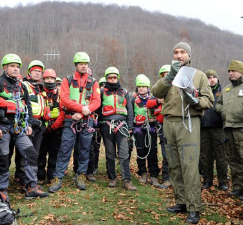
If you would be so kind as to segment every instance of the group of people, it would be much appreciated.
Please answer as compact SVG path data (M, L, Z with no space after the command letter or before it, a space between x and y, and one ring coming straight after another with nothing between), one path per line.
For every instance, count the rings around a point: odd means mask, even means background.
M102 136L105 149L107 174L109 179L108 187L113 188L117 187L116 162L118 158L122 177L122 187L127 190L133 191L137 189L131 181L130 160L132 148L136 146L139 181L142 185L148 182L155 187L163 189L172 186L175 198L176 205L168 208L168 212L177 213L188 212L187 223L198 223L201 206L201 189L209 189L213 184L213 165L216 158L217 175L220 189L224 191L228 190L227 170L230 165L233 190L229 195L243 197L243 154L242 150L243 114L243 62L235 60L231 61L229 68L229 77L231 84L222 90L219 81L216 71L210 69L204 73L191 67L191 46L183 41L173 47L173 58L172 65L163 65L159 72L160 78L152 87L148 76L141 74L137 75L135 80L136 90L130 93L120 84L120 71L115 67L108 67L99 82L92 76L92 71L89 67L90 57L86 52L77 52L74 56L73 61L75 70L73 74L65 77L61 80L53 69L45 69L44 64L38 60L34 60L29 64L27 77L22 80L20 73L22 62L19 56L14 54L8 54L3 57L1 65L4 73L0 77L0 192L8 201L9 169L10 162L15 146L15 156L16 168L15 179L19 181L25 194L26 198L48 197L49 193L43 191L41 185L46 181L50 183L48 192L53 193L61 189L64 177L73 152L74 162L75 182L78 189L85 190L87 181L95 182L94 174L98 171L99 148ZM158 179L159 172L157 142L159 136L163 158L162 169L162 185ZM202 169L204 182L201 187L199 171L199 161Z

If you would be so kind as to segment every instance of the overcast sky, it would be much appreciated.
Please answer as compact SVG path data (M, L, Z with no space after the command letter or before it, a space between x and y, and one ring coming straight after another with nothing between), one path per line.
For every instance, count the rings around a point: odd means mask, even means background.
M128 5L139 6L145 10L154 11L158 11L172 15L177 16L183 16L189 18L195 18L199 19L207 24L213 25L223 30L227 30L232 32L236 34L240 34L243 36L243 18L243 0L229 0L225 1L221 0L150 0L146 1L140 0L83 0L79 2L85 2L100 3L109 4ZM21 2L24 6L29 3L35 3L44 1L46 0L7 0L3 4L1 0L1 6L7 6L12 7ZM71 2L76 0L63 0L66 2Z

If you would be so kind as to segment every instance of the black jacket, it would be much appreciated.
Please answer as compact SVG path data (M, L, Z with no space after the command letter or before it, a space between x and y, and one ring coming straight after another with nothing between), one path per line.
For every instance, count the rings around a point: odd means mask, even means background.
M201 120L201 127L221 128L223 127L223 122L220 114L215 111L215 105L219 97L221 90L221 86L219 82L218 83L216 86L212 87L212 91L215 99L213 108L208 109L204 111L204 114Z

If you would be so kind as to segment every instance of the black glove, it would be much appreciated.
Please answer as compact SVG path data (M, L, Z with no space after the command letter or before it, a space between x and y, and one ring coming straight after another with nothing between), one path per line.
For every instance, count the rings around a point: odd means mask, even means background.
M193 106L200 104L199 103L199 98L195 97L191 94L185 91L184 92L185 99L187 103L188 104L189 104Z
M170 71L166 76L166 78L170 84L172 81L173 81L181 66L181 62L179 61L173 61L175 62L171 65L171 69Z

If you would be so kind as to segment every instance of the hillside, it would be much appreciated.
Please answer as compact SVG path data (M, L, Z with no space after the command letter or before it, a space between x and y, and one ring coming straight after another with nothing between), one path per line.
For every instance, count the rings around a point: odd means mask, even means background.
M231 59L243 60L243 36L224 31L212 26L208 26L199 20L176 17L156 12L152 13L137 7L122 7L115 5L111 5L56 2L43 2L36 5L18 6L14 8L0 7L0 57L8 53L16 53L23 59L22 75L26 75L28 63L34 59L42 60L46 67L55 69L59 76L63 77L74 71L72 60L74 54L78 51L86 51L92 59L91 67L96 78L102 77L106 68L110 66L115 66L119 68L123 84L130 90L134 90L134 79L139 72L148 75L153 83L158 79L158 71L162 65L171 63L173 46L180 41L187 41L192 46L192 66L205 71L210 68L215 69L218 73L222 84L228 84L227 67ZM43 55L52 51L60 54L59 59L48 58Z

